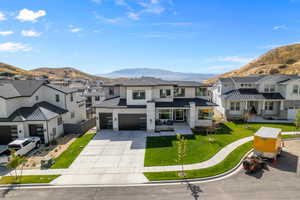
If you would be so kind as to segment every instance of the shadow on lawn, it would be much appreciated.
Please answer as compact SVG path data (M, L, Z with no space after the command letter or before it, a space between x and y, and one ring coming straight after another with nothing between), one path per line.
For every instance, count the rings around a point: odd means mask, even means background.
M177 137L175 136L162 136L160 137L148 137L147 140L147 148L155 148L168 147L172 147L175 141L177 141ZM187 135L189 136L184 136L185 139L190 140L194 140L196 139L194 135Z

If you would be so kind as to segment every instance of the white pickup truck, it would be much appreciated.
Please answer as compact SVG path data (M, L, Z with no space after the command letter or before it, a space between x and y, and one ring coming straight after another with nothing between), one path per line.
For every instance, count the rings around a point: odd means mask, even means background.
M18 139L17 139L7 145L0 145L0 165L2 165L8 162L10 154L11 154L11 150L14 150L16 154L16 155L23 156L25 155L34 149L40 147L41 142L39 137L28 137L30 138Z

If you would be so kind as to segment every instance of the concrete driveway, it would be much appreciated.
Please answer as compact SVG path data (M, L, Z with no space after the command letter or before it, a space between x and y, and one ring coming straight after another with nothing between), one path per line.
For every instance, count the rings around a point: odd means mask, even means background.
M98 133L77 158L70 167L78 169L79 168L87 169L94 168L105 168L114 169L129 168L144 167L144 157L146 142L146 133L142 131L128 131L116 132L105 130Z
M146 132L142 131L125 131L115 132L108 130L101 130L93 139L85 148L69 168L69 174L63 175L53 182L57 184L99 184L142 183L147 181L146 177L140 172L144 165L144 158L146 143Z

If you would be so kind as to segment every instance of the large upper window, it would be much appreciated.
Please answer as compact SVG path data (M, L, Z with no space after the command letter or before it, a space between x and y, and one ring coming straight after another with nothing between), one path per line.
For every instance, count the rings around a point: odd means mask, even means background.
M274 102L265 102L265 110L267 110L272 111L274 108Z
M144 100L145 98L145 90L133 90L132 97L132 99L137 100Z
M275 92L275 85L272 85L266 84L264 90L264 92L268 93L271 92Z
M160 98L166 98L171 97L171 89L160 89Z
M209 109L205 110L198 110L198 120L211 120L213 115L213 114L212 110L208 110Z
M299 85L293 85L293 94L300 94L300 90Z
M172 111L168 109L163 109L158 111L159 113L159 119L168 120L172 120Z
M205 88L200 87L196 88L196 96L208 96L208 89L206 88Z
M174 96L177 97L184 97L185 95L185 88L174 88Z
M240 102L231 102L230 105L230 110L233 111L240 111Z

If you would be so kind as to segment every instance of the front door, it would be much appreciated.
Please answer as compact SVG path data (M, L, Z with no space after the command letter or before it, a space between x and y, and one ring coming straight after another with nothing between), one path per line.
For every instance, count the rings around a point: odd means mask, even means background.
M178 109L176 110L175 110L174 114L175 112L175 121L184 121L184 110L182 109Z

